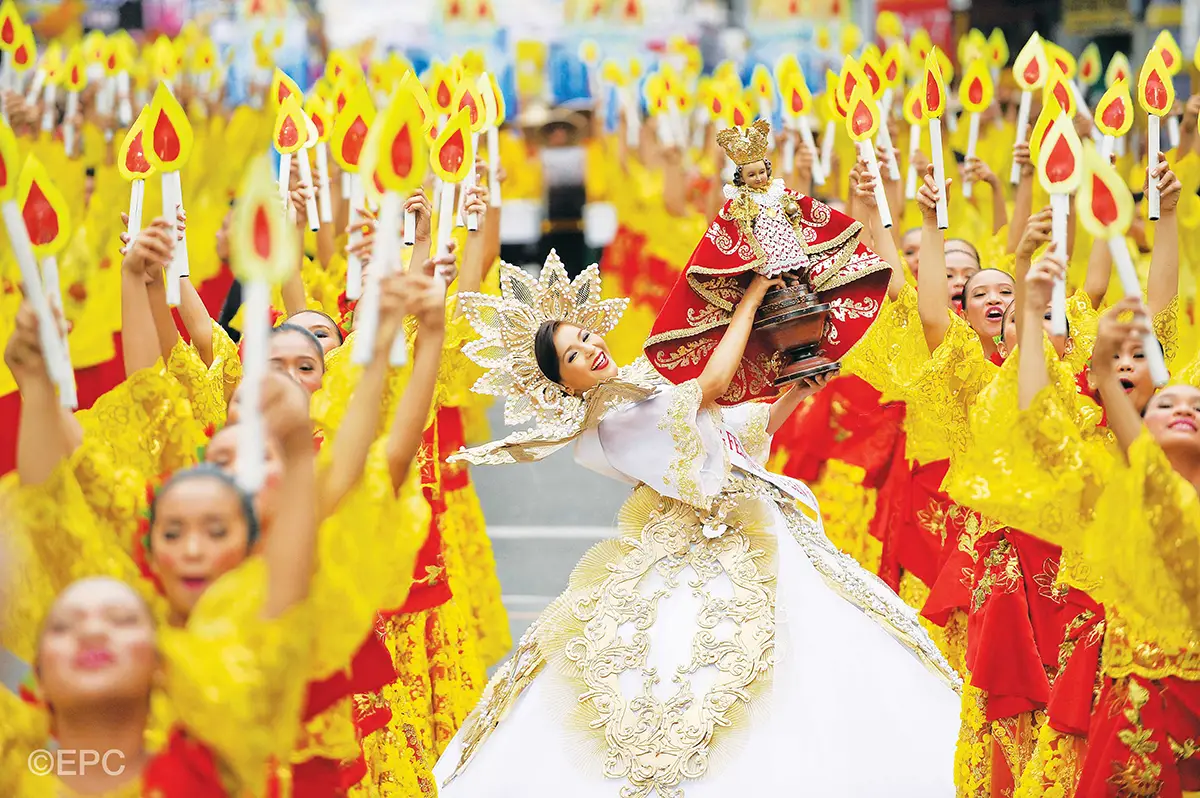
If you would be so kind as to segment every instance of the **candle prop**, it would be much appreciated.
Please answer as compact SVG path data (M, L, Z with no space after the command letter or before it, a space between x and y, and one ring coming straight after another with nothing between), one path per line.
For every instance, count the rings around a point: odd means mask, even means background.
M877 105L882 108L884 94L887 89L887 83L883 75L882 56L877 47L872 43L864 49L859 65L869 87L871 94ZM883 148L886 154L885 161L889 171L889 177L894 180L899 180L898 166L894 162L892 155L892 143L886 120L880 111L881 123L877 125L876 134L878 138L878 145Z
M357 245L363 237L355 215L365 204L364 185L359 170L359 163L365 141L374 117L374 110L364 96L356 95L349 100L341 113L336 116L331 138L333 156L345 174L350 175L349 212L352 228L349 239L351 246ZM362 264L359 258L351 252L348 256L346 296L350 300L358 300L362 295Z
M661 73L655 73L647 78L643 87L643 93L647 108L651 117L655 120L655 129L657 137L664 147L671 148L677 145L674 129L667 114L668 96Z
M1068 75L1062 70L1059 62L1052 61L1049 69L1048 78L1043 88L1043 104L1047 103L1052 97L1064 114L1073 119L1077 110L1077 98Z
M946 90L938 60L936 46L926 58L921 94L922 118L926 120L930 136L931 154L934 170L934 179L940 190L939 198L936 207L937 224L939 229L944 230L948 228L948 214L946 192L946 183L941 128L941 119L946 107Z
M932 51L933 47L931 36L925 28L921 27L915 30L909 38L909 50L912 57L912 67L914 71L913 78L919 78L923 75L924 62Z
M1007 64L1010 54L1010 50L1005 36L1002 30L994 27L987 40L987 50L991 68L991 75L994 86L999 84L1001 71Z
M24 26L20 31L17 45L11 55L11 65L13 72L10 76L13 90L19 93L24 80L24 74L32 68L37 58L36 46L31 27Z
M885 148L890 176L893 181L898 181L900 177L898 161L893 152L894 148L888 123L892 116L892 110L896 91L903 92L903 66L905 55L902 43L897 42L890 45L882 57L881 74L884 87L881 99L881 120L880 145Z
M1106 86L1110 86L1121 80L1131 81L1133 76L1133 72L1127 57L1124 53L1117 51L1111 57L1105 73L1105 80Z
M299 173L300 181L312 189L306 199L306 215L310 231L317 232L322 224L318 207L317 192L308 151L313 150L319 142L319 135L315 125L310 116L301 109L301 115L305 128L305 144L298 154L299 162Z
M57 88L63 77L64 58L61 46L56 42L49 46L43 56L40 68L43 78L44 91L43 98L43 113L41 123L41 132L48 134L53 132L57 117Z
M836 83L836 96L839 106L839 112L843 119L848 115L849 102L858 83L867 81L865 74L854 58L848 57L843 60L842 68Z
M280 104L275 120L272 141L276 150L280 155L278 178L278 189L285 211L288 207L291 166L293 155L303 149L307 138L307 129L304 115L295 95L289 94Z
M1138 102L1148 115L1147 197L1148 207L1148 218L1152 221L1158 219L1160 214L1160 195L1156 181L1152 176L1160 158L1160 119L1169 113L1174 101L1174 87L1159 51L1151 50L1143 63L1138 80Z
M1101 59L1099 49L1095 42L1091 42L1085 47L1080 56L1077 68L1077 77L1084 89L1089 90L1101 80Z
M482 99L473 83L466 79L457 86L455 106L457 110L467 110L471 139L471 153L478 152L479 135L487 124L486 111ZM476 184L476 171L472 162L459 197L459 212L456 216L458 224L462 223L462 206L465 202L466 190ZM478 214L469 213L465 220L468 231L473 232L478 231Z
M319 220L321 224L331 224L333 220L328 165L328 146L332 125L328 103L315 92L305 100L304 112L311 127L310 133L315 133L315 141L310 142L315 154L316 164L316 187Z
M1125 241L1125 234L1132 222L1134 211L1133 199L1119 174L1106 157L1088 148L1084 155L1085 172L1076 200L1076 210L1085 229L1096 238L1107 240L1119 281L1126 296L1141 298L1142 294L1138 276ZM1165 385L1170 377L1165 364L1162 351L1151 329L1143 337L1143 349L1155 386Z
M165 84L160 82L154 94L146 119L145 128L150 137L150 147L144 149L146 159L161 175L163 216L174 224L177 212L183 210L183 197L179 172L189 160L193 144L192 128L181 106ZM180 280L189 275L186 234L184 238L175 245L166 281L166 293L169 306L178 306L180 299Z
M60 400L66 403L74 390L74 376L65 342L59 334L59 327L54 317L31 241L31 237L21 210L16 200L18 192L17 151L15 136L6 124L0 122L0 209L13 253L18 263L25 295L37 315L39 326L39 337L49 374L59 389Z
M1071 116L1060 112L1052 124L1039 152L1037 164L1039 180L1050 196L1052 215L1052 240L1057 246L1059 252L1067 253L1067 226L1070 204L1070 197L1078 188L1082 174L1082 146L1075 131ZM1051 332L1055 335L1065 335L1067 331L1065 311L1065 278L1056 282L1052 296L1051 315Z
M269 368L270 308L272 287L281 283L295 266L297 241L279 208L268 160L264 156L250 167L241 189L230 228L232 266L242 286L243 294L242 327L242 351L243 377L240 388L240 410L238 428L237 480L244 490L253 494L264 484L266 473L266 453L264 423L262 416L262 384Z
M850 112L846 118L847 131L852 139L856 142L860 158L866 160L871 176L875 179L874 196L884 228L891 228L892 220L872 140L880 124L880 116L878 106L872 93L869 83L860 82L855 87L849 103Z
M491 78L487 73L483 73L477 80L477 90L483 102L484 118L488 163L488 174L489 196L493 205L498 197L499 183L497 176L498 165L491 159L498 158L499 150L499 144L498 135L500 122L497 121L501 113L500 107L502 100L498 101L496 95L493 91L493 83Z
M14 89L13 54L19 43L20 35L23 25L13 0L5 0L0 5L0 92ZM7 111L3 119L7 122Z
M832 156L838 123L843 123L847 115L847 111L839 99L837 86L838 78L830 69L826 71L826 88L823 101L824 115L826 121L822 137L821 162L821 167L826 176L832 173Z
M500 173L501 165L499 138L499 131L505 120L507 111L505 98L497 82L494 74L487 74L488 80L491 90L490 94L495 104L495 112L492 124L489 126L487 138L489 173L489 200L491 208L499 208L502 204ZM635 105L632 109L632 119L627 116L627 125L634 125L633 147L637 145L637 132L640 125L640 110ZM625 91L625 95L632 97L631 92Z
M968 141L966 155L967 160L975 158L980 128L980 116L992 103L994 96L994 88L988 67L983 60L976 59L969 64L959 87L960 100L964 108L970 113ZM972 196L974 182L964 180L963 193L968 199Z
M129 224L127 229L131 242L141 230L145 192L145 182L154 172L154 168L147 159L144 150L144 133L148 109L144 108L126 134L120 147L117 160L118 169L122 177L130 182Z
M1041 89L1046 81L1048 64L1041 38L1035 31L1016 57L1013 67L1013 77L1022 91L1018 113L1016 142L1024 142L1028 134L1031 111L1032 92ZM1017 185L1020 180L1020 165L1014 160L1010 176L1010 184Z
M294 80L276 66L273 74L269 96L276 111L288 97L293 97L301 104L304 100L303 94Z
M71 156L75 154L76 137L78 132L74 125L74 119L78 113L80 92L85 88L87 83L86 68L81 50L77 47L72 49L62 70L62 82L67 92L67 96L63 131L64 149L67 155Z
M381 201L375 249L378 268L372 269L369 291L377 296L369 302L369 315L363 318L364 325L360 332L354 353L354 362L367 365L375 348L379 310L377 293L384 268L389 264L400 265L400 211L406 198L423 183L429 163L421 117L402 94L391 105L381 120L376 153L376 174L385 191ZM393 344L390 354L390 363L394 366L404 365L407 358L407 345L401 332ZM415 242L415 216L405 213L405 243Z
M452 115L455 111L453 103L455 96L455 82L453 72L450 68L436 64L432 67L433 81L429 96L435 110L439 117Z
M784 107L788 117L799 131L803 143L813 156L813 181L815 185L823 185L825 181L825 174L819 161L819 156L812 133L810 117L813 109L813 99L808 89L802 73L794 73L786 76L786 83L780 84L784 91L785 100ZM792 171L785 165L785 171Z
M1182 54L1178 45L1169 30L1164 28L1158 35L1151 48L1161 59L1170 80L1181 71L1184 65ZM1169 148L1174 149L1178 147L1180 135L1179 118L1168 111L1166 118Z
M1094 120L1097 127L1104 135L1101 145L1101 154L1106 160L1113 154L1115 142L1130 130L1133 120L1133 108L1127 80L1121 79L1109 87L1099 102L1094 113Z
M22 168L17 184L17 202L33 255L39 259L41 270L40 278L45 301L64 318L57 257L70 241L70 223L67 203L61 192L53 185L44 166L31 154ZM75 409L78 405L74 376L65 329L61 328L50 316L47 327L58 342L46 351L50 375L58 385L60 404L67 409ZM34 283L39 278L31 273L28 278Z
M772 120L776 90L771 74L766 65L760 63L753 70L750 83L751 90L757 101L758 113L761 119Z
M439 133L430 150L430 165L434 173L442 181L437 234L437 250L439 255L448 254L451 237L455 185L464 180L473 167L474 155L470 148L469 110L463 109L454 115Z
M920 143L923 108L921 100L921 89L919 85L914 85L905 96L903 104L903 115L909 126L909 143L905 195L906 199L911 200L916 197L918 177L915 162L915 157L919 149Z

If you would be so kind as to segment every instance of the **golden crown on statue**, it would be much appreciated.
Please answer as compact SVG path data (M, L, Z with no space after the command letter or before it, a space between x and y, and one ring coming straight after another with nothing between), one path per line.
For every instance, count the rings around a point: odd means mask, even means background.
M766 157L770 125L768 121L760 119L743 130L735 126L721 131L717 135L717 142L736 165L740 166L762 160Z

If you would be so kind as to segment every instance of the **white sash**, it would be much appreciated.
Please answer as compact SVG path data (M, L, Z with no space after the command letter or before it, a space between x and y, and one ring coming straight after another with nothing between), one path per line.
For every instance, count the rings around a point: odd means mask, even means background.
M720 438L724 442L730 457L730 464L771 484L788 495L804 504L820 517L819 505L813 493L804 483L786 476L770 472L756 462L746 452L741 442L735 434L722 427L718 430Z

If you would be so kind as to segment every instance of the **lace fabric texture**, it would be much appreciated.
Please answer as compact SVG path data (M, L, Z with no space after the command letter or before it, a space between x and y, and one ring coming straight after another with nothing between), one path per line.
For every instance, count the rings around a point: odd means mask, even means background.
M242 377L242 366L237 347L222 327L213 319L212 327L213 361L207 366L194 345L179 340L167 360L167 372L179 382L186 392L195 417L202 425L220 429L226 422L228 400Z

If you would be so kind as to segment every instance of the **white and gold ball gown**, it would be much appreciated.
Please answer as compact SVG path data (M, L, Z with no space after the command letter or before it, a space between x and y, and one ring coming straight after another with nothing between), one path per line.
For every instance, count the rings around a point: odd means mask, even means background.
M500 464L537 460L573 442L582 465L635 486L619 515L617 535L593 547L573 570L568 587L527 631L513 657L495 674L476 709L434 769L444 798L526 798L559 795L575 798L688 798L783 795L889 798L951 796L961 684L907 606L882 582L833 547L823 534L818 505L805 484L767 471L769 404L751 403L732 408L703 405L697 381L671 386L641 359L579 398L568 396L537 370L532 337L545 319L559 319L605 335L618 321L626 300L601 300L599 271L591 266L572 283L553 253L538 279L505 265L501 296L463 295L468 317L482 337L465 350L489 371L475 389L506 397L506 421L513 425L537 417L537 427L458 455L475 464Z

